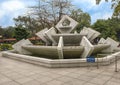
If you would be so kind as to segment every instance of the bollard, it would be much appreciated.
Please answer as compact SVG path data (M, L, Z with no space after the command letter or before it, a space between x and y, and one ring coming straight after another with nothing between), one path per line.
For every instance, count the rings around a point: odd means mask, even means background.
M115 56L115 72L118 72L117 65L117 56Z
M98 54L97 56L97 69L99 69L99 65L98 58Z

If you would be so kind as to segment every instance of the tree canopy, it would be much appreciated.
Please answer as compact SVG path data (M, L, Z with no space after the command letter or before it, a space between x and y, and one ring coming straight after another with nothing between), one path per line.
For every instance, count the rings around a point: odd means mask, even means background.
M0 36L2 36L2 38L10 38L14 37L14 32L15 28L12 26L11 26L4 28L0 27Z
M33 34L35 33L33 33L34 31L37 32L39 30L43 29L47 27L47 28L51 28L52 26L55 27L55 26L58 22L61 19L62 15L68 15L74 19L79 22L79 25L76 27L78 32L85 26L87 27L90 26L91 20L91 18L89 14L84 12L80 9L74 8L71 3L70 0L54 0L50 1L48 0L42 1L44 0L38 0L38 4L34 6L29 7L29 9L32 9L32 13L31 11L30 14L27 16L19 16L18 18L14 18L15 22L16 22L16 26L21 25L26 26L24 27L30 29ZM36 23L38 23L39 21L39 24L36 25Z
M15 37L18 41L22 39L27 39L29 34L27 30L28 29L23 28L22 26L18 26L17 28L16 26L14 33L15 31Z
M29 16L35 17L38 21L39 19L39 21L43 27L43 28L53 26L55 26L60 19L61 19L62 15L68 14L67 15L69 14L71 9L72 9L72 5L70 1L71 0L37 0L38 2L39 3L34 6L30 6L29 9L31 10L29 14Z
M120 20L116 18L111 18L113 19L104 20L100 19L102 20L97 20L97 22L95 22L92 26L92 28L100 32L101 33L101 37L108 38L106 37L110 37L116 40L119 40L120 42Z
M31 36L35 36L34 35L37 31L41 29L41 25L38 21L33 18L32 18L29 16L19 16L16 18L14 18L15 24L17 27L22 27L26 28L29 32L30 34L31 32Z
M91 22L91 18L89 14L84 12L80 9L76 9L78 10L72 10L71 15L70 16L75 20L80 23L78 25L76 28L77 32L80 32L81 29L82 31L83 27L90 27Z

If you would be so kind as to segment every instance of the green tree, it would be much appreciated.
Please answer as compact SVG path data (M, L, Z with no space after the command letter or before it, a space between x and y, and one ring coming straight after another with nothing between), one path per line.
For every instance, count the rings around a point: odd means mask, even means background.
M34 36L36 32L40 30L41 28L41 24L36 20L35 19L28 16L19 16L16 18L14 18L15 24L17 27L21 26L26 28L29 32L31 35L32 36Z
M14 34L15 28L11 26L4 28L4 31L3 38L13 38L14 36Z
M3 36L4 32L4 30L0 25L0 36Z
M120 41L120 19L117 18L108 19L108 22L109 22L109 28L113 29L110 31L116 35L113 35L113 37L116 37L116 39ZM112 35L111 36L112 36Z
M27 30L28 29L26 29L21 26L17 27L15 29L15 37L18 41L22 39L27 39L27 38L29 34Z
M15 28L12 26L11 26L4 28L0 27L0 34L2 37L3 38L13 38L14 36L14 32Z
M95 22L92 26L92 28L100 32L101 33L101 37L108 38L106 37L110 37L116 40L120 40L120 32L119 34L120 30L120 20L116 18L111 18L113 19L103 20L97 20L97 22Z
M76 9L78 10L72 10L71 15L70 16L75 20L80 23L78 25L76 28L77 32L80 32L81 29L82 31L83 27L90 27L91 19L90 15L88 13L84 13L81 9Z
M101 33L101 37L105 37L104 38L108 37L107 33L108 31L107 32L108 25L106 20L97 20L92 26L93 30L94 28L95 30L100 32Z

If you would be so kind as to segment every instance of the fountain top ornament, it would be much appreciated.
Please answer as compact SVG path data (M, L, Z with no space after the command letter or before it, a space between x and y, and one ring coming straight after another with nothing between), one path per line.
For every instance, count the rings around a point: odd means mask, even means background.
M106 40L103 38L100 39L96 45L95 46L92 42L101 34L99 32L94 30L91 28L84 27L79 34L75 30L75 28L78 24L79 23L68 16L66 15L65 14L55 27L51 27L50 29L46 28L42 30L35 34L39 37L46 43L46 46L36 46L31 43L28 39L26 40L24 39L14 44L13 47L15 51L21 54L36 54L43 57L52 58L57 58L61 59L70 58L85 58L93 54L101 52L112 52L116 49L119 44L119 43L110 38L107 38ZM56 31L57 29L58 33Z
M64 15L61 20L57 23L56 27L59 32L62 33L69 33L73 31L78 24L78 22L77 22L71 18L66 15Z

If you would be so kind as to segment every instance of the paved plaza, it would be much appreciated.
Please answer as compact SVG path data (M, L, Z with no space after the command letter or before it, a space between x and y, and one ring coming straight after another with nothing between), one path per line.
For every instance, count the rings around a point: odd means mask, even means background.
M97 67L84 67L66 68L51 68L43 67L24 62L11 59L10 58L0 57L0 85L120 85L120 59L118 62L118 72L115 72L115 65L114 63L108 66L100 66L98 70Z

